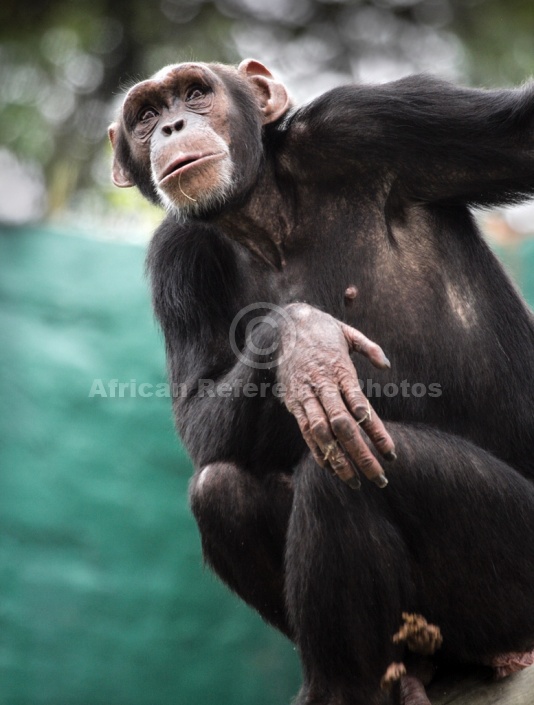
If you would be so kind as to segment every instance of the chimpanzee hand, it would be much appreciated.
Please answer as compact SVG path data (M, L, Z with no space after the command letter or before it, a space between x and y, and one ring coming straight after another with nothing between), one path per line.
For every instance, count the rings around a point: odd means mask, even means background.
M289 324L282 327L280 363L278 369L278 379L286 388L285 403L288 409L296 418L304 438L318 464L332 471L353 488L360 488L357 468L380 487L387 486L387 480L380 465L369 449L360 432L361 427L382 456L388 460L395 460L394 443L361 390L355 368L348 353L355 351L364 355L379 369L389 368L390 364L380 347L355 329L306 304L292 304L285 308L294 323L294 330L289 330Z

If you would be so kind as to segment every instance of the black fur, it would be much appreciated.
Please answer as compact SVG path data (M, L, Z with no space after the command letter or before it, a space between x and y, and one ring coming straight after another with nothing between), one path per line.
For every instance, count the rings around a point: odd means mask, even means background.
M388 664L404 656L390 641L404 611L420 612L442 629L446 659L477 662L504 651L534 648L534 326L531 314L478 232L468 206L512 203L534 193L534 91L531 85L518 90L488 91L459 88L421 75L381 86L351 86L334 89L260 134L254 117L241 131L252 157L242 148L239 166L249 175L251 162L258 169L258 140L264 139L263 169L271 168L285 209L293 215L284 268L274 271L221 229L216 218L179 225L168 218L154 236L148 259L155 309L165 335L171 380L188 388L174 403L178 430L198 470L191 487L192 506L201 530L205 557L229 586L298 644L306 680L298 703L369 705L390 701L377 687ZM215 398L198 395L198 381L275 383L277 369L257 369L235 359L227 337L234 315L250 303L267 302L282 305L303 300L357 327L383 347L392 362L391 371L376 374L365 360L355 359L360 378L377 382L439 383L441 397L382 396L371 400L397 444L398 460L386 468L391 485L383 491L367 483L356 493L314 465L294 420L276 396ZM276 331L265 323L253 333L265 343L276 340ZM250 96L239 82L232 85L234 99L249 106ZM360 291L353 306L345 306L343 293L350 284ZM236 335L245 350L244 322ZM215 464L199 482L200 469Z

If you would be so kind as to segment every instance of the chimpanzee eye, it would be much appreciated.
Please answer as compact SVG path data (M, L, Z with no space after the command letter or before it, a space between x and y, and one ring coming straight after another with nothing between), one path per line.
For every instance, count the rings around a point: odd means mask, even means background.
M197 100L203 98L207 94L209 90L207 87L197 84L195 84L188 89L186 94L185 101L188 102Z
M157 118L159 114L153 107L149 106L141 109L139 113L137 118L138 122L144 122Z

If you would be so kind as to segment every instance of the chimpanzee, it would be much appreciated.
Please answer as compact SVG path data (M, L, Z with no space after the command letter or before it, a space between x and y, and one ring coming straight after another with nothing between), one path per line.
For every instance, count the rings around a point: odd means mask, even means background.
M507 674L534 646L534 320L479 232L469 207L514 203L534 192L534 85L515 90L483 90L457 87L428 76L413 76L382 85L351 85L333 89L303 107L294 107L286 90L261 63L248 59L235 68L219 64L185 63L168 66L128 91L120 115L108 132L114 149L113 180L118 187L137 186L148 199L165 207L168 215L155 234L147 256L155 310L165 336L170 378L180 391L173 402L178 430L196 468L189 492L207 562L236 593L298 645L305 680L297 702L301 705L376 705L402 698L406 705L429 702L404 647L391 641L406 612L420 615L440 628L444 643L438 654L444 661L491 664ZM409 673L391 695L379 688L390 663L404 661ZM369 479L358 491L359 471ZM352 359L359 352L358 375Z

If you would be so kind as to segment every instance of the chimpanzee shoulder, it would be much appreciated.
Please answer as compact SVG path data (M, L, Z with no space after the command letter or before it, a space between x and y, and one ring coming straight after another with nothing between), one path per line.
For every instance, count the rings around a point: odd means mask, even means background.
M169 215L158 228L153 236L148 253L146 267L152 286L153 301L157 317L164 327L169 326L179 335L187 337L200 335L228 324L228 319L236 309L239 289L238 262L239 256L235 244L220 233L216 227L197 221L185 223L178 222Z

